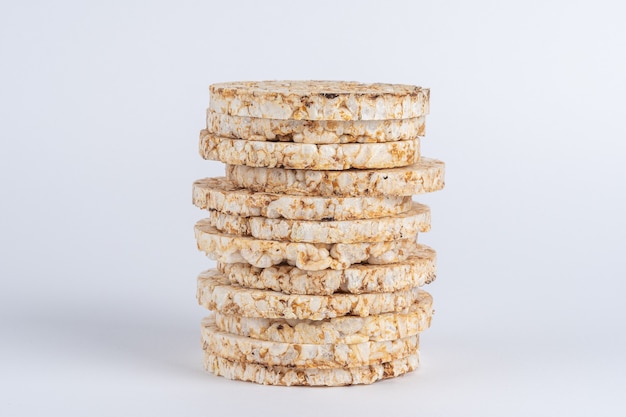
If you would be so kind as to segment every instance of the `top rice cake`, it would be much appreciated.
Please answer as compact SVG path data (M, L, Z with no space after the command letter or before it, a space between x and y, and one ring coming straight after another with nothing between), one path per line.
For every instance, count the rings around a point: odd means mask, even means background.
M429 111L429 89L411 85L374 83L370 84L340 81L261 81L259 82L234 82L214 84L210 86L211 99L209 109L215 112L235 116L277 119L310 120L375 120L404 119L425 116Z

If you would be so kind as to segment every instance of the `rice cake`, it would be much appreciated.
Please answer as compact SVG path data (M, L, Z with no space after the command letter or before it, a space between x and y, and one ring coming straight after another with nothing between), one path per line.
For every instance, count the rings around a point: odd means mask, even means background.
M267 366L245 362L233 361L220 357L209 351L204 350L203 363L205 370L218 376L222 376L228 379L252 382L265 385L292 386L341 386L363 384L370 384L380 380L400 376L413 371L419 366L419 350L404 358L394 360L389 362L349 368L331 368L327 369L287 367L283 366Z
M429 89L410 85L377 83L371 84L341 81L262 81L258 82L229 82L210 85L210 100L209 109L218 113L236 116L276 119L315 120L372 120L405 119L424 116L429 113Z
M413 202L412 208L405 213L396 216L372 219L337 221L319 221L270 219L263 217L243 217L209 210L209 217L205 220L214 227L224 233L252 236L258 239L273 240L282 240L292 242L325 243L340 243L381 242L407 238L417 239L418 232L426 232L430 230L430 211L428 206Z
M385 142L412 139L425 135L425 116L406 119L335 121L331 120L306 120L272 119L235 116L214 112L208 108L206 120L206 129L214 135L228 138L261 141L278 141L321 144L334 143L360 143Z
M224 177L202 179L194 182L193 187L193 204L203 209L214 210L229 214L250 217L282 218L297 220L338 220L371 219L401 214L409 210L412 203L411 196L351 197L328 197L306 196L253 192L245 188L238 187Z
M199 152L203 159L220 161L227 164L242 165L257 167L322 170L343 170L352 168L363 169L391 168L410 165L418 161L420 156L420 144L419 139L380 143L319 144L284 142L256 141L226 138L213 135L206 130L202 130L200 134Z
M443 162L436 160L422 157L417 163L406 167L369 170L319 171L295 169L252 167L240 165L226 165L226 176L235 186L249 189L255 192L262 192L329 197L334 196L348 197L365 196L406 196L437 191L443 189L445 183L444 174L445 166Z
M204 252L209 258L226 263L235 263L244 262L260 268L264 268L283 263L296 266L304 270L345 269L355 263L386 264L399 262L405 260L412 252L416 245L415 239L399 239L387 242L343 243L327 244L262 240L251 237L228 234L220 232L205 219L197 222L194 229L198 249Z
M342 367L354 367L386 362L396 359L405 357L417 351L419 346L419 335L415 335L393 340L374 342L370 341L353 344L307 344L275 342L255 339L220 331L215 325L213 317L209 316L202 321L202 339L203 349L210 351L223 358L235 361L261 364L268 366L286 366L324 369Z
M265 268L259 268L246 263L217 263L217 268L232 284L250 288L271 290L291 294L330 295L338 291L355 294L379 292L392 292L425 285L436 279L436 251L425 245L417 244L405 260L390 264L375 265L371 264L356 264L342 270L329 270L311 271L303 270L291 265L278 265Z
M267 290L252 289L233 285L220 273L216 270L208 270L198 275L197 297L199 305L211 310L224 314L248 317L299 319L321 320L329 318L351 315L362 317L390 312L407 312L420 296L421 290L417 287L389 293L337 294L324 296L312 295L288 294Z
M393 340L415 335L427 329L430 325L433 313L432 298L427 292L422 291L407 313L397 313L393 312L363 317L351 316L345 316L321 320L253 318L215 313L214 317L216 326L221 331L255 339L287 343L326 344L336 343L345 344L363 343L369 341L380 341Z

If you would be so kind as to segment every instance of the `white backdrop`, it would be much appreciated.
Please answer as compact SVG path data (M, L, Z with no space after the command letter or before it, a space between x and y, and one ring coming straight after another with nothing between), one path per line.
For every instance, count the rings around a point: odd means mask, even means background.
M626 411L622 391L626 383L625 235L626 51L625 9L619 1L340 2L319 0L314 2L264 1L181 1L33 2L3 1L0 6L0 370L0 415L124 416L279 415L413 415L436 416L618 415ZM208 101L209 83L251 79L334 79L408 83L431 87L431 109L422 153L447 162L446 190L418 199L432 205L433 229L420 240L439 250L438 280L428 288L435 298L437 312L431 329L422 336L422 368L409 376L368 386L333 389L274 388L229 381L204 374L200 367L199 320L204 313L195 303L195 275L212 264L195 249L192 227L203 214L191 205L191 182L197 178L223 174L222 165L199 159L196 142Z

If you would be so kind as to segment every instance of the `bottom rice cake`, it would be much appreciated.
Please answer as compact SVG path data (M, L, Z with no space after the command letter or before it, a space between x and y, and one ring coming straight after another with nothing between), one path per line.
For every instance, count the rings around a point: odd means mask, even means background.
M266 341L220 331L215 325L214 317L208 316L201 323L203 348L229 360L262 364L268 366L289 366L307 368L328 368L361 366L386 362L405 357L417 351L419 346L419 335L415 335L393 340L376 342L372 341L352 344L307 344Z
M215 270L209 270L200 274L198 278L197 295L198 303L207 309L225 314L249 317L300 319L322 320L328 318L350 315L361 316L361 317L389 312L407 312L420 296L421 290L417 287L391 293L337 294L324 296L284 294L279 292L246 288L232 285L222 274Z
M229 360L219 356L208 350L204 350L203 362L205 370L218 376L222 376L228 379L244 381L267 385L294 386L339 386L363 384L370 384L380 380L400 376L415 370L419 365L419 350L405 357L386 362L356 367L319 369L320 368L304 368L280 366L268 366L246 362Z
M393 312L363 317L353 316L344 316L321 320L291 319L275 319L248 317L215 313L215 324L220 331L261 340L288 343L323 344L348 344L361 343L369 341L385 341L399 339L418 334L429 328L434 310L431 295L422 290L415 302L406 313L397 313Z

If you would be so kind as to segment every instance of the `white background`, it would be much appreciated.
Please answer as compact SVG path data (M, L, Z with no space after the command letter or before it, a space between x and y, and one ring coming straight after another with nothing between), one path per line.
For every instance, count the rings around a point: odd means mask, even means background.
M4 416L52 415L73 416L225 416L290 415L553 416L619 415L625 412L626 350L624 293L626 276L626 164L626 33L622 1L343 2L318 0L314 2L283 1L63 2L1 1L0 14L0 414ZM204 374L200 366L199 321L204 313L195 302L195 275L212 264L195 249L192 226L203 214L190 204L192 180L222 174L222 165L199 159L196 142L208 101L209 83L250 79L335 79L408 83L431 87L431 109L422 153L447 162L447 189L420 199L433 207L433 230L421 240L439 250L438 280L429 287L438 309L431 329L422 336L422 368L409 376L368 386L331 389L277 388L229 381Z

